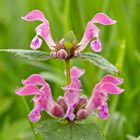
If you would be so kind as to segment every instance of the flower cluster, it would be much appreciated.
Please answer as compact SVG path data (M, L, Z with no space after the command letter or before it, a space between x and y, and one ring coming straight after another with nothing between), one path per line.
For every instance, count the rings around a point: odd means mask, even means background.
M91 96L89 100L88 99L85 95L81 95L82 90L81 87L81 82L79 79L84 73L85 71L76 67L73 67L70 72L71 76L71 83L65 87L61 88L65 91L64 96L65 97L59 96L56 101L54 101L49 84L45 82L43 78L39 75L38 74L34 74L29 77L25 80L22 81L24 87L21 88L16 90L16 94L17 94L21 96L36 95L33 99L34 105L35 105L34 109L30 112L29 117L29 118L32 122L36 122L40 120L41 117L40 112L44 110L45 111L51 116L69 120L72 121L85 119L94 112L98 110L98 116L103 119L107 119L109 115L108 107L107 102L108 98L108 94L119 94L123 92L123 89L120 89L117 85L121 84L123 81L123 79L114 77L114 76L109 75L105 76L101 79L99 83L97 83L93 89L92 95Z
M53 39L50 31L50 27L49 22L45 17L43 13L39 10L34 10L30 12L25 16L21 18L27 21L33 21L37 20L43 22L38 26L36 28L36 35L33 39L30 46L33 49L37 49L41 47L42 42L41 37L42 39L43 38L49 47L51 51L51 56L55 58L65 59L69 59L73 57L77 57L81 51L83 51L87 46L90 42L90 46L92 50L96 52L100 52L102 50L100 38L99 40L100 29L94 24L98 23L97 24L109 25L117 23L115 22L117 21L113 20L103 13L98 13L94 16L92 20L89 21L87 25L83 36L80 42L72 44L71 48L67 48L66 44L65 46L65 41L66 40L62 39L57 43L55 43ZM41 38L39 38L40 35Z

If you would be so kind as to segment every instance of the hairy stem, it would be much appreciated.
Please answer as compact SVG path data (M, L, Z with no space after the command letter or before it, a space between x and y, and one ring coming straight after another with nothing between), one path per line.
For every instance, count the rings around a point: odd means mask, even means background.
M66 72L67 80L67 84L68 86L71 82L70 77L70 61L68 60L64 61L66 62Z

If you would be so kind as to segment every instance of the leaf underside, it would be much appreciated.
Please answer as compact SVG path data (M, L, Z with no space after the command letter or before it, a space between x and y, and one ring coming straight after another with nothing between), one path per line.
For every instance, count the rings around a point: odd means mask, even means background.
M47 60L51 58L49 53L44 52L42 51L30 50L16 49L1 49L0 52L5 52L12 53L16 55L21 57L31 59L29 60L34 60L43 61Z
M82 123L84 122L74 123L64 123L57 121L53 119L51 120L49 120L41 122L36 129L36 133L40 133L45 139L46 140L106 140L106 139L103 134L101 130L97 125L92 123L88 124Z
M99 67L108 72L113 74L118 73L118 69L112 64L106 60L106 59L99 55L94 53L88 52L86 53L84 53L80 55L80 58L84 59L90 62Z

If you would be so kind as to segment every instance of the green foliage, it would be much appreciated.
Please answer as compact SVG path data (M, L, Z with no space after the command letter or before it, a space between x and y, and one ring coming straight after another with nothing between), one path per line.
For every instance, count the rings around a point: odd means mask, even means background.
M52 120L47 120L40 123L35 131L41 133L45 140L78 140L94 140L92 139L99 140L105 140L105 138L102 131L101 130L96 124L92 123L86 123L86 121L79 122L75 123L61 122L57 120L51 119Z
M0 52L6 52L16 54L14 55L18 56L30 59L31 60L43 61L47 60L51 58L49 53L41 52L43 51L29 50L15 49L1 49Z
M99 55L94 53L88 52L81 54L80 58L82 58L89 61L90 62L102 69L108 72L113 74L118 73L118 69L112 64L106 60L106 59Z

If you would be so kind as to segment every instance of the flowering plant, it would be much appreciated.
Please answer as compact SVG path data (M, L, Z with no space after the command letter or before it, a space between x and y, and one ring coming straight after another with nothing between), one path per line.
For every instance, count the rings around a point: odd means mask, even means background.
M100 129L94 125L88 124L81 124L82 120L86 120L94 113L98 117L104 120L108 119L109 115L108 102L107 104L109 94L121 94L124 90L117 86L123 83L123 79L116 77L112 75L105 75L94 87L90 98L85 97L81 82L79 78L85 73L85 70L79 68L75 66L70 69L70 60L73 59L80 58L84 60L87 60L106 71L112 74L119 72L117 68L105 59L98 54L89 52L83 53L82 52L87 46L90 42L91 49L95 52L100 52L102 49L102 44L99 38L100 32L99 28L95 24L111 25L117 22L103 13L97 13L88 23L81 41L77 42L74 35L71 31L63 38L58 42L54 41L51 34L49 21L45 17L43 13L39 10L33 10L21 19L28 21L33 21L37 20L42 22L35 28L36 34L32 41L30 47L34 50L22 50L10 49L8 50L4 49L0 50L1 51L11 52L17 55L28 58L34 60L43 60L45 61L51 58L63 60L66 64L66 69L65 74L67 78L67 82L66 86L62 87L64 92L64 96L58 96L57 100L55 101L52 94L50 85L45 81L41 75L37 74L33 74L26 79L22 81L23 87L16 90L16 94L23 96L34 95L33 101L34 103L34 107L32 111L28 114L30 122L39 122L41 119L41 112L44 111L48 113L52 118L56 118L56 120L60 120L59 123L54 121L46 121L46 124L42 123L35 131L42 133L50 139L54 138L63 139L69 139L69 135L71 139L76 140L76 139L87 140L85 139L91 140L94 136L97 140L101 140L105 138L99 133ZM50 53L35 50L40 48L42 43L42 39L44 39L50 49ZM58 128L59 125L59 131L54 133L54 129L50 132L46 126ZM70 127L70 131L72 131L73 135L70 134L64 136L65 131L69 131L68 125ZM80 129L78 126L83 127L83 134L78 134ZM88 135L86 132L88 127L92 128L90 129ZM98 135L97 133L90 130L98 130ZM74 130L78 130L74 133Z

